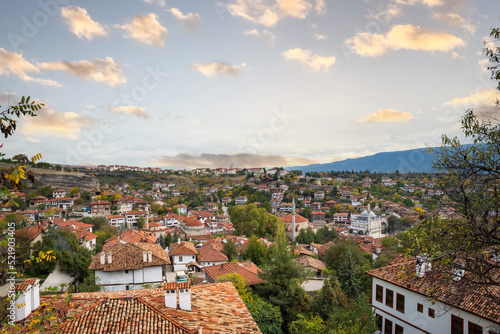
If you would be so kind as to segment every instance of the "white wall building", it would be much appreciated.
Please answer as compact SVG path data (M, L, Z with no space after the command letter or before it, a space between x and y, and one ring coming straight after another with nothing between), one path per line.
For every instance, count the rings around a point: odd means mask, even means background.
M481 334L500 333L500 311L497 304L484 291L484 285L479 289L474 289L461 279L462 273L454 271L455 275L451 280L441 273L433 273L425 262L421 265L417 264L415 259L408 261L405 256L400 256L388 266L372 270L367 273L372 276L372 306L376 314L378 333L411 334L440 334L444 333L471 334ZM436 290L434 303L427 295L427 290L433 286ZM498 293L499 288L496 286L492 288ZM460 298L450 297L459 294ZM404 264L406 270L402 270ZM406 272L406 277L402 274Z
M168 255L159 244L141 243L121 243L116 245L105 247L101 253L95 255L89 267L89 270L95 270L95 276L98 284L102 286L104 291L110 291L133 290L142 289L157 285L161 285L165 281L166 273L170 271L170 260Z

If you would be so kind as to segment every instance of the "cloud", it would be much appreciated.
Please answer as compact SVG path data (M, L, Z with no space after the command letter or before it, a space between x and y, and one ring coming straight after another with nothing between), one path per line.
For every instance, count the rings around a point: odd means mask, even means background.
M164 7L165 5L165 1L163 0L143 0L144 2L152 4L156 4L161 7Z
M39 67L44 70L54 70L65 71L72 75L86 80L90 79L107 84L112 87L117 87L126 81L119 66L110 56L105 59L98 59L96 58L90 61L86 60L76 61L75 62L63 61L44 63L39 64Z
M441 0L396 0L396 3L404 5L408 5L413 6L417 4L421 4L430 7L442 6L445 3Z
M318 15L326 13L326 5L324 0L316 0L315 6L315 10Z
M392 3L388 4L384 4L383 7L379 7L376 11L370 11L366 16L367 19L372 20L384 22L388 22L392 20L394 18L402 16L403 12L400 5L394 4L395 3Z
M15 101L17 94L13 92L0 92L0 102L10 102L12 106L12 104L17 103L17 101Z
M238 167L242 168L247 167L269 167L282 166L305 165L318 162L318 161L306 158L298 157L286 157L282 155L264 155L244 153L228 154L213 154L205 153L198 155L193 155L185 153L181 153L173 156L163 156L153 161L154 164L160 166L173 166L187 168L234 168Z
M131 22L119 27L127 32L127 37L131 38L141 43L157 47L162 47L165 45L167 33L167 29L161 25L158 21L157 16L153 13L145 15L141 15L135 16Z
M383 55L390 50L397 50L401 49L431 51L449 51L457 47L465 44L461 38L444 32L436 31L409 24L405 25L394 25L386 35L363 32L357 34L352 38L346 40L345 42L357 55L374 57Z
M317 72L322 71L320 70L328 71L329 67L335 63L336 59L334 56L328 57L319 56L313 53L309 50L305 50L298 48L294 48L282 53L287 61L292 60L298 60L304 65L308 67Z
M201 20L200 15L196 13L193 13L183 14L179 9L175 8L171 8L170 11L177 19L189 29L192 30L197 30L199 27Z
M29 76L27 72L39 73L40 69L28 61L24 59L22 53L17 53L9 52L2 48L0 48L0 76L14 74L22 80L28 82L33 82L44 85L51 86L62 86L57 82L52 80L36 78Z
M276 39L275 35L270 32L267 30L258 31L257 29L253 29L251 30L247 30L243 31L243 34L249 36L256 36L261 38L271 45L274 45Z
M71 112L59 113L50 109L43 109L37 113L37 117L29 117L24 119L24 123L20 130L24 134L32 138L32 142L36 141L38 137L51 137L56 136L71 139L78 139L80 133L83 127L84 128L95 126L96 122L90 118Z
M415 117L410 113L396 110L392 109L384 109L374 113L368 114L357 120L356 123L402 123L411 121Z
M213 77L217 74L229 74L233 76L236 76L243 72L246 67L245 63L238 65L231 65L226 62L217 61L219 62L215 62L208 64L202 64L196 63L192 64L192 68L200 72L204 75L208 77Z
M491 106L495 105L498 97L499 92L495 90L483 89L478 91L477 91L472 94L468 96L459 98L455 98L451 100L444 103L443 106L452 106L463 105L468 106L487 105L491 105Z
M151 118L147 113L145 108L138 107L136 106L119 106L112 108L108 109L108 112L115 113L119 113L123 114L132 115L142 118L147 119Z
M242 18L251 22L263 25L268 27L272 27L276 25L278 21L286 17L291 17L303 19L310 13L313 7L317 14L321 14L325 12L325 5L324 0L316 0L314 7L312 4L312 0L256 0L236 0L236 1L225 6L229 13L233 16Z
M70 31L80 38L84 37L90 40L97 36L104 36L108 34L101 25L91 19L87 12L87 10L79 7L71 6L61 7L61 16L65 19L66 23L70 28Z
M315 33L314 38L317 40L327 40L327 37L324 35L317 33Z
M453 12L445 13L440 12L436 12L432 14L432 18L445 23L452 26L456 26L461 27L468 31L469 33L474 34L476 30L477 27L473 25L473 24L466 20L458 14Z
M27 138L26 136L26 141L30 142L31 143L39 143L40 141L40 139L34 138L30 136L28 136Z

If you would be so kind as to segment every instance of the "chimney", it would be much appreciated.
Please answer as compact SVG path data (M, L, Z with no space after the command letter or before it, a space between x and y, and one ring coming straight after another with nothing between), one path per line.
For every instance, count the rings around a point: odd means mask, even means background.
M105 263L105 254L103 251L100 255L100 264L104 265Z
M178 284L179 305L180 309L183 310L188 311L192 311L191 304L191 294L190 283L188 282L183 282Z
M251 260L249 259L246 260L246 264L248 267L252 267L251 264Z
M455 262L453 266L452 272L453 276L453 280L458 282L459 281L460 281L462 277L463 277L465 272L464 267L465 269L465 263L463 263Z
M110 252L108 252L108 263L111 264L112 262L112 253Z
M177 284L175 283L166 283L164 284L165 296L165 307L171 308L173 309L177 309Z
M181 244L181 240L179 236L178 239L178 241L177 239L179 246Z
M425 253L424 255L418 255L416 258L416 273L417 277L422 278L425 276L425 273L431 270L431 264L429 261L428 257Z
M143 251L143 262L147 262L147 252L145 251Z
M150 262L151 264L152 260L152 251L150 251L152 250L148 251L148 262Z

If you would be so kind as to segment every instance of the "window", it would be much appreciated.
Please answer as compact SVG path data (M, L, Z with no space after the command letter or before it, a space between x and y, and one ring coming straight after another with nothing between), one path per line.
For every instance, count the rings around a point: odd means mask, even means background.
M428 311L428 316L432 318L435 318L435 310L431 308L429 308Z
M377 301L381 303L383 303L383 287L379 285L376 285L376 301Z
M469 334L482 334L483 332L483 328L480 326L469 321L468 324L469 330Z
M125 270L125 274L128 274L129 271L127 270Z
M179 262L182 262L183 260L182 256L179 256Z
M376 317L376 322L378 331L382 332L383 322L383 318L382 316L377 314Z
M405 296L398 293L397 292L396 299L396 310L402 313L406 312L405 311Z
M451 333L454 334L463 334L464 332L464 323L463 319L454 315L452 315L451 318Z
M401 326L397 324L395 326L395 334L403 334L404 332L404 328Z
M392 321L391 321L387 319L385 321L385 329L384 334L392 334L392 325L393 325Z
M392 308L393 306L393 296L394 294L392 290L386 289L386 305Z
M421 313L423 313L423 305L419 303L417 303L417 311Z

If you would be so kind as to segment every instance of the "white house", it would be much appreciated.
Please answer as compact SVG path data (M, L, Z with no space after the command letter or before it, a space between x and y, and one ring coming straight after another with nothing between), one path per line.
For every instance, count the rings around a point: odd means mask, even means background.
M196 262L197 260L198 251L192 242L182 241L179 238L177 243L172 243L170 246L170 254L173 260L173 265L174 271L185 270L189 269L185 266L191 262Z
M120 228L121 226L125 224L125 216L121 215L111 215L107 217L107 218L110 225L113 226Z
M15 293L18 297L15 299L14 314L15 319L10 319L15 322L20 321L24 319L34 310L39 306L39 285L40 280L35 278L33 279L24 279L21 283L16 283L14 289Z
M136 290L163 284L166 276L166 273L170 271L170 260L168 255L165 251L159 244L143 243L120 243L105 248L101 253L95 255L89 267L89 270L95 270L95 276L98 284L102 286L104 291Z
M372 270L368 272L372 279L372 306L376 314L378 333L413 334L431 334L452 333L487 334L500 332L500 310L492 295L498 295L500 291L499 285L491 287L488 293L484 285L471 283L470 277L464 278L464 270L456 268L448 270L452 279L443 274L441 265L438 270L432 271L432 265L423 257L419 257L408 260L405 255L400 255L388 266ZM434 289L433 302L428 296L429 289Z
M247 201L247 197L245 196L239 196L235 198L235 204L237 205L241 204L245 204Z

